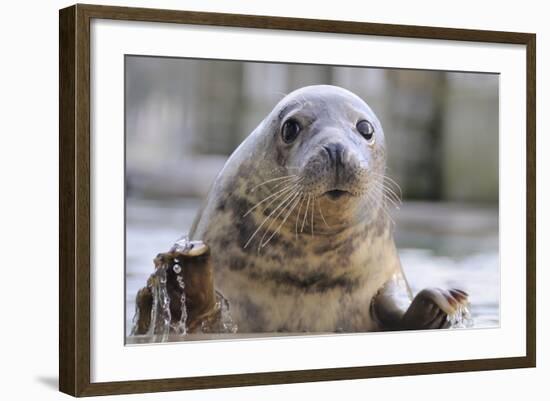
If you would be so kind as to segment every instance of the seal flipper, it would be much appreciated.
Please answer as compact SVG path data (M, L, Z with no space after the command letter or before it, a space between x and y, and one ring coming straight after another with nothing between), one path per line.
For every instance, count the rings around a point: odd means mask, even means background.
M222 295L215 292L209 247L201 241L184 241L190 246L180 247L178 241L169 252L158 254L154 261L155 271L148 279L147 286L141 289L136 296L137 320L134 327L133 334L146 334L153 323L152 318L152 311L154 307L154 284L158 279L155 274L161 271L169 305L170 331L174 332L179 324L185 326L176 334L190 333L205 329L203 326L216 326L222 319L220 302L224 300Z
M448 316L455 314L459 307L467 305L468 301L468 294L461 290L456 289L444 290L437 288L427 288L418 293L408 306L406 299L406 289L397 277L392 277L379 291L371 302L371 315L378 324L380 330L386 331L397 330L413 330L450 328L450 323Z
M404 316L402 320L403 330L434 329L449 328L451 324L448 316L454 315L460 307L468 305L468 294L461 290L456 289L446 290L435 288L426 288L417 294Z
M412 296L408 284L402 274L396 273L384 285L376 294L372 299L370 307L370 314L378 326L379 330L384 331L399 330L403 330L403 319L411 303Z

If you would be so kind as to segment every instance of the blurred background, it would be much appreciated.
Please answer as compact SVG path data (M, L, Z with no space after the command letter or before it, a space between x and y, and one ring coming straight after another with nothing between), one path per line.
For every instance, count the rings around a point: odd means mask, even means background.
M153 57L125 56L126 104L126 265L127 333L133 316L135 294L152 271L152 259L157 253L167 250L176 239L187 232L197 211L211 184L229 155L287 93L306 85L329 84L341 86L357 94L368 103L380 119L385 132L388 151L388 175L400 184L403 194L403 206L394 212L396 239L405 272L414 291L430 286L462 288L470 293L475 328L498 326L500 293L498 239L498 207L499 185L498 150L499 76L494 74L246 62Z

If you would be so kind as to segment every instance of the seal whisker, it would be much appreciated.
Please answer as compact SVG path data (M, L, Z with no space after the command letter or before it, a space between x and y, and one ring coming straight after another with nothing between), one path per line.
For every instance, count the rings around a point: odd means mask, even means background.
M305 200L305 196L302 195L300 199L300 203L297 215L296 217L295 228L296 239L298 239L298 227L300 214L302 207L303 203Z
M294 178L292 179L286 180L282 182L276 184L271 190L272 191L281 186L284 185L288 184L292 182L292 183L296 183L296 184L304 180L301 178Z
M388 218L393 226L397 225L396 224L389 211L385 208L382 209L387 218Z
M260 230L263 226L277 211L283 204L295 194L295 192L292 192L272 211L271 212L262 222L250 237L243 247L243 249L247 247L255 236Z
M298 184L288 184L287 186L280 190L268 196L259 202L257 203L246 212L243 216L244 218L259 206L266 201L274 197L275 197L273 200L266 205L266 208L270 206L274 201L281 197L286 193L295 189L298 188Z
M298 176L295 175L293 174L291 175L289 175L275 178L269 179L253 187L250 191L250 192L254 192L259 187L269 183L272 182L283 180L285 181L283 182L289 181L293 181L291 180Z
M373 202L373 197L372 193L371 193L367 191L366 194L367 208L370 210L375 210L375 208Z
M384 190L383 194L384 198L385 198L393 204L396 209L400 209L400 207L402 204L403 203L399 200L397 200L391 195Z
M311 231L312 237L314 234L314 205L315 197L313 196L312 204L311 215Z
M384 175L384 178L392 185L396 187L396 188L399 192L399 197L402 198L402 190L400 186L395 180L390 177L386 175Z
M394 207L399 210L402 203L401 201L394 192L388 192L388 187L384 186L382 183L375 181L371 182L376 188L377 190L381 192L381 196L391 202Z
M302 101L301 105L303 108L306 103L307 105L307 101L303 95L301 95L301 96L303 103Z
M387 202L383 202L387 205L390 204L397 210L400 210L400 202L396 202L393 198L389 196L385 193L383 188L381 188L380 191L381 192L380 194L383 200Z
M387 183L386 184L385 179L389 177L381 175L374 173L375 177L377 174L379 178L373 181L373 184L376 185L380 186L386 190L396 201L401 202L402 197L400 188L396 188L400 193L401 194L397 194L393 188ZM395 186L397 184L391 184ZM381 178L383 179L378 179Z
M264 247L264 240L265 238L268 234L269 233L272 226L282 214L283 214L296 198L300 194L299 191L293 191L291 195L290 199L287 199L280 205L281 207L284 202L284 206L279 208L279 212L272 218L268 226L265 228L264 233L260 241L258 246L258 250Z
M400 210L400 206L391 198L384 194L382 194L383 199L390 202L393 207L398 210Z
M392 217L385 203L383 201L379 203L380 209L385 216L390 220L393 225L395 225L395 222ZM383 196L383 193L381 188L379 187L374 188L377 192L378 196ZM376 199L373 193L369 193L367 196L373 201L376 202Z
M380 205L377 201L381 193L381 189L377 186L373 186L371 191L365 191L364 194L366 197L367 204L367 208L372 211L376 211Z
M317 198L319 210L320 215L323 221L327 228L331 228L330 227L326 221L322 211L320 199L318 198Z
M310 199L310 195L308 195L306 206L306 209L305 209L303 222L301 227L300 232L303 232L304 229L307 216L307 214L309 206Z
M281 229L284 224L287 220L288 218L295 209L298 204L302 198L302 196L300 192L297 193L298 197L289 209L283 220L277 228L266 241L265 243L261 244L262 248L266 246L270 241Z
M289 94L280 91L276 91L272 93L275 94L281 97L281 99L287 96Z
M381 184L385 194L390 197L397 203L402 205L402 201L400 197L389 187L383 184Z
M302 207L304 204L304 200L305 202L306 198L302 193L302 195L300 198L300 205L298 209L298 213L296 216L295 233L296 231L296 240L298 240L298 225L300 221L300 212L302 211Z
M383 190L386 195L390 197L397 203L402 203L402 202L398 195L389 187L383 183L376 183L376 185L380 186Z
M402 198L402 191L400 186L394 179L389 176L385 174L375 173L377 172L371 172L371 174L381 177L385 180L386 180L392 185L396 187L396 188L399 192L399 198Z
M390 192L390 193L394 195L395 199L401 202L402 198L401 195L397 194L394 190L394 189L384 183L383 185L386 190Z
M385 173L372 172L380 176L382 176L392 182L396 185L399 186L399 185L392 177Z

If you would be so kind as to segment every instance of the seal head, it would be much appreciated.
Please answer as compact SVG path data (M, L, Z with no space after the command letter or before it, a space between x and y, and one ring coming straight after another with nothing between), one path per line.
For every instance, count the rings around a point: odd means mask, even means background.
M386 158L384 134L379 120L367 104L357 96L341 88L329 86L316 86L303 88L292 93L280 102L264 124L267 131L271 133L272 144L275 154L275 161L282 174L295 175L297 180L289 180L296 186L302 197L321 198L327 210L337 208L342 223L358 222L366 218L373 219L380 204L380 194L378 189L384 175ZM328 203L324 198L333 201Z

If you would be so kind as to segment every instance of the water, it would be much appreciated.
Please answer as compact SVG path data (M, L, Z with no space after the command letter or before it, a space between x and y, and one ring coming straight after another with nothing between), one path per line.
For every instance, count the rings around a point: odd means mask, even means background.
M180 298L181 316L172 320L169 292L167 288L167 269L170 267L166 264L157 267L149 281L152 292L152 305L150 316L149 328L145 334L140 334L139 323L141 310L135 307L135 314L132 321L131 336L139 342L165 342L171 339L180 339L188 334L185 284L181 275L177 275L177 282L182 291ZM216 292L216 301L213 309L202 322L196 333L225 333L236 334L238 327L233 321L229 311L230 307L229 303L221 293ZM181 266L175 264L171 267L175 270Z
M469 293L470 305L449 318L455 328L476 328L499 327L499 315L500 284L498 242L498 212L495 208L477 207L455 204L438 204L405 202L400 211L395 213L396 228L396 242L407 279L414 293L426 287L459 288ZM135 298L137 291L145 285L147 279L154 269L152 260L157 253L167 250L190 226L200 202L195 200L156 201L129 199L127 205L126 326L127 334L131 333L135 311ZM159 272L154 278L154 291L157 299L153 309L154 321L147 336L127 338L133 343L182 339L179 335L186 333L185 316L181 317L179 325L171 325L165 284L166 275ZM230 304L218 293L216 306L223 317L215 328L206 323L202 329L203 333L223 332L227 334L212 338L225 338L235 332L236 328L228 312ZM189 339L206 339L208 335L188 335Z
M153 304L151 316L151 323L147 335L150 336L158 336L159 340L161 341L165 340L170 331L171 314L169 307L170 300L166 288L166 269L158 269L153 276L153 283L152 287L153 297Z
M450 321L450 328L470 328L474 326L474 321L471 315L470 309L471 305L459 305L459 306L454 314L447 316L447 321Z

